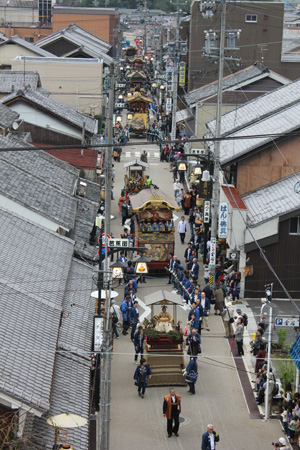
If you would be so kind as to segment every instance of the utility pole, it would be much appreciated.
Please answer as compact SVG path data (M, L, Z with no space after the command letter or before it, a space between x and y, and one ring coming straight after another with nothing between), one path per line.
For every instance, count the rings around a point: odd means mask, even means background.
M220 143L221 129L222 101L223 78L224 66L225 29L226 19L226 1L222 0L220 40L219 55L219 64L218 81L217 100L216 123L216 132L215 137L218 139L215 141L214 152L214 161L213 184L211 207L212 214L211 229L211 241L210 264L210 281L212 280L211 284L214 286L216 261L216 252L218 228L218 217L219 213L220 191L219 174L220 152Z
M267 368L267 382L266 387L265 408L265 421L267 421L269 417L269 390L270 378L271 358L271 354L272 332L272 316L273 310L272 303L272 299L273 283L270 284L265 286L266 298L266 300L270 307L269 318L269 325L268 346Z
M105 306L104 329L102 352L101 377L100 380L100 403L98 437L98 450L109 450L110 428L110 412L111 390L111 355L112 337L110 313L110 304L111 296L108 249L106 235L110 235L111 221L111 196L112 162L113 122L115 80L114 73L114 63L111 63L109 77L109 95L106 134L109 147L106 148L105 159L105 198L104 243L105 251L103 285L105 292ZM101 287L98 295L101 294ZM99 270L103 270L100 265Z
M144 58L147 54L147 0L144 0Z
M172 120L171 137L171 141L175 142L176 136L176 119L177 105L178 83L178 76L179 70L180 52L179 33L180 17L180 13L178 0L177 1L177 17L176 30L175 39L174 54L173 52L174 58L174 64L172 76Z
M111 230L111 200L112 163L112 154L113 150L112 146L113 142L113 122L114 100L115 81L114 72L114 63L111 63L110 65L109 82L110 80L109 89L108 114L107 117L107 142L109 146L106 148L105 157L105 169L106 167L105 176L105 223L106 229L105 233L110 234Z

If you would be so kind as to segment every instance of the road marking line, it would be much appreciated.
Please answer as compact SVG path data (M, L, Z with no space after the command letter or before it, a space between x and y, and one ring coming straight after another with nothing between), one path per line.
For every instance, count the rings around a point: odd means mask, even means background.
M139 306L140 306L145 310L141 316L139 317L140 323L142 323L146 317L147 318L151 313L151 308L145 305L145 304L142 300L137 297L136 296L136 300L138 301Z
M130 158L131 156L131 152L126 152L125 155L125 157Z
M135 152L135 157L140 157L140 152Z
M160 157L160 153L156 152L154 152L154 156L155 158L159 158Z

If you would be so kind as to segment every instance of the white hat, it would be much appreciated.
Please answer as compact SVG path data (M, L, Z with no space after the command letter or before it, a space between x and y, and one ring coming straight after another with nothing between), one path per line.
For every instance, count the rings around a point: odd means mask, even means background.
M286 445L286 441L285 438L281 437L281 439L280 437L278 442L285 446Z

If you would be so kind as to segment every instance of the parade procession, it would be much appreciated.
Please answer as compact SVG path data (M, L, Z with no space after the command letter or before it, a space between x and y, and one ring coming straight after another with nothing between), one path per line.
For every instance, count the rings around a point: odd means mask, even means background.
M209 0L142 0L62 0L58 2L13 0L2 3L0 43L0 388L0 450L207 450L300 449L300 280L298 275L300 227L300 154L299 5L292 2Z

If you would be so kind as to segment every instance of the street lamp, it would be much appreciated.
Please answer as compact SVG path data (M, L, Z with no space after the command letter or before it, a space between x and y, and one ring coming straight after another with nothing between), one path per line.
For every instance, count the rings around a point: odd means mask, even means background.
M152 87L155 88L157 87L157 83L153 82L155 83L152 83Z
M119 124L122 120L122 116L118 115L120 116L117 116L116 120Z
M110 268L112 268L112 278L115 279L122 279L123 277L123 268L127 267L127 264L123 262L119 261L117 261L115 262L110 264Z
M123 100L123 98L124 98L122 94L121 93L118 97L119 100Z

